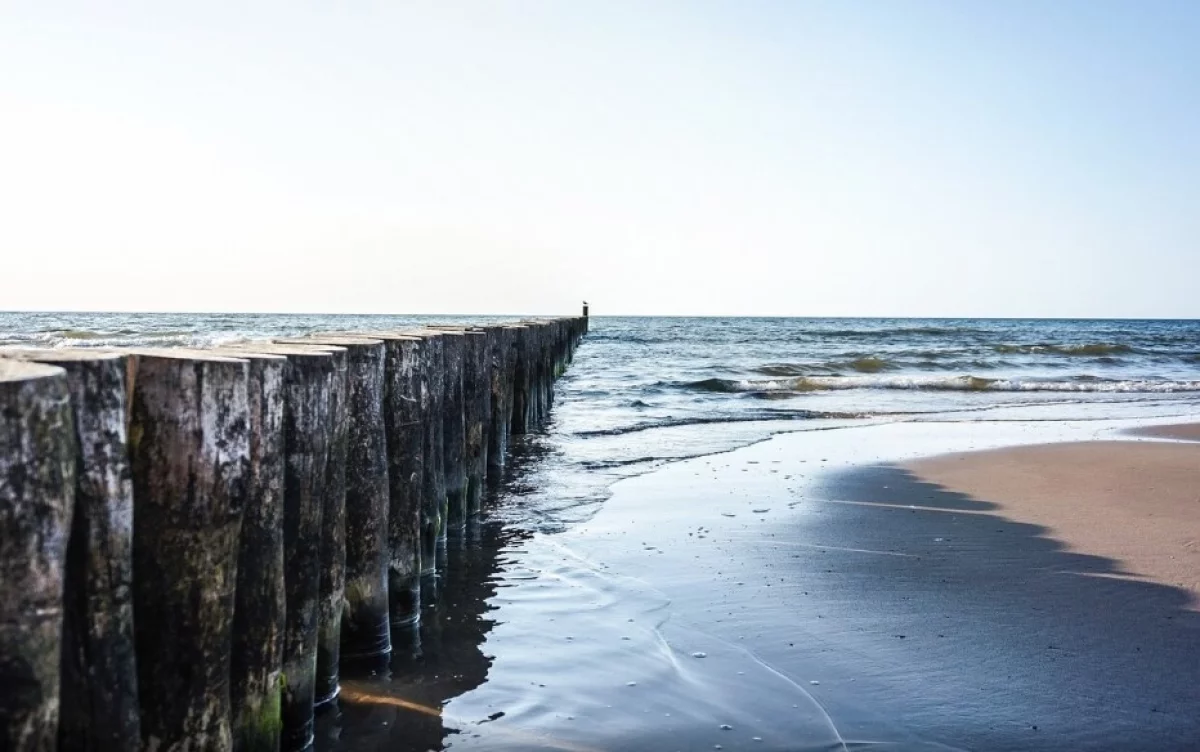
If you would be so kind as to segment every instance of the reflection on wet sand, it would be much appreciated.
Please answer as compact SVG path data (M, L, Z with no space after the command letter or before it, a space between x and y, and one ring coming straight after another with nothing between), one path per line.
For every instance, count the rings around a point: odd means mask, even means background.
M451 541L451 565L442 577L440 599L424 608L419 632L393 633L394 652L386 675L346 676L337 709L323 717L316 749L331 752L403 751L441 749L449 735L471 732L446 718L441 710L446 702L485 683L492 660L480 648L495 622L488 617L488 599L496 595L496 575L501 549L522 536L521 531L505 532L497 521L474 521L463 540Z

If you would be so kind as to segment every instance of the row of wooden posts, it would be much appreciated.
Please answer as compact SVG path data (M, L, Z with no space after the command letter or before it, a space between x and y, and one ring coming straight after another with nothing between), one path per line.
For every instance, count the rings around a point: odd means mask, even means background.
M446 541L481 511L486 488L503 474L509 435L527 432L546 418L554 379L564 371L587 328L586 316L473 327L432 327L394 332L334 333L197 349L0 351L0 750L149 750L296 750L312 744L314 708L337 697L340 664L386 660L393 628L417 624L422 601L435 597L439 570L446 566Z

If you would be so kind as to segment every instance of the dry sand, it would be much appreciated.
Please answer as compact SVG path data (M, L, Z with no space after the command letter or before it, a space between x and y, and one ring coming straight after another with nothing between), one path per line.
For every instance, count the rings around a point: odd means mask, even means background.
M996 512L1014 519L1047 527L1047 534L1062 541L1070 550L1114 559L1125 576L1182 588L1191 593L1193 611L1200 605L1200 444L1175 442L1097 441L1091 442L1042 445L944 455L908 463L905 467L923 480L998 506ZM1200 425L1147 428L1142 435L1177 438L1200 437Z

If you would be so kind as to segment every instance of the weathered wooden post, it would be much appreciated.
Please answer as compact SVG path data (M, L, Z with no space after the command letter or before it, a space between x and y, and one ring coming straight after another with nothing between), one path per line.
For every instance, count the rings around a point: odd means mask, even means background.
M250 455L246 360L181 349L141 351L130 361L134 368L129 441L134 497L134 610L142 741L146 750L232 750L229 683L239 534L248 491Z
M488 436L487 473L489 484L496 485L502 480L508 452L508 444L511 427L516 361L514 345L515 339L513 328L509 326L494 327L491 356L492 360L491 383L491 412Z
M406 336L396 340L389 356L388 417L390 504L388 526L389 579L388 584L390 621L393 628L413 628L419 622L421 599L420 575L422 566L420 540L422 516L424 423L428 398L424 383L424 341L418 337Z
M75 499L76 448L67 377L60 367L0 359L0 545L0 749L22 752L54 749L58 732L63 583L68 538Z
M318 347L329 354L333 359L328 419L330 428L329 445L323 488L319 546L320 561L315 684L315 705L320 706L333 701L339 692L341 629L345 587L346 549L346 470L349 432L348 391L349 354L346 347L316 342L307 338L282 338L274 341L282 344Z
M412 628L419 622L421 599L420 575L421 569L420 535L422 511L424 442L428 395L425 386L424 340L419 336L404 333L371 331L360 334L383 340L386 350L384 411L387 451L390 507L388 514L388 588L390 621L393 628Z
M241 348L287 357L282 370L283 419L282 423L283 477L281 520L283 585L285 609L281 645L279 687L281 734L280 749L286 752L305 749L312 744L321 566L320 547L328 459L332 430L330 415L334 370L334 356L324 348L249 342ZM269 717L269 703L262 703Z
M549 337L549 324L543 320L539 320L534 327L536 347L534 358L535 362L536 383L535 387L536 399L535 425L539 427L543 426L547 418L549 410L549 396L551 389L552 379L548 341Z
M530 328L525 325L515 325L510 327L513 337L514 369L512 383L513 396L511 416L509 420L511 435L525 434L531 427L529 402L530 398L531 369L530 356Z
M466 513L468 517L476 516L481 513L486 467L488 414L490 407L490 378L489 335L484 330L470 329L465 331L464 388L465 453L466 486L465 495Z
M270 345L257 351L250 347L215 348L212 353L241 358L248 361L248 388L250 456L249 492L240 535L233 629L230 686L233 745L238 752L273 752L280 749L283 729L282 702L282 679L285 633L287 628L285 567L284 498L287 446L284 426L287 360L286 354L270 352Z
M570 319L559 319L554 322L554 340L553 344L554 358L554 375L555 379L559 378L564 375L570 361Z
M307 340L346 348L348 357L347 413L348 417L347 450L345 473L345 584L340 636L340 661L371 662L391 652L388 586L388 530L389 492L388 463L384 409L386 349L382 340L376 338L311 335Z
M540 350L539 359L541 380L539 393L540 393L538 425L543 426L548 420L553 400L553 386L555 378L553 343L554 325L552 321L543 321L539 327L539 340Z
M443 457L446 480L446 504L445 527L447 532L461 533L465 525L466 515L466 474L465 459L466 447L463 380L463 371L466 352L465 332L458 329L447 329L443 332L443 360L442 375L444 386L443 419ZM439 567L444 567L444 562L439 560Z
M126 437L127 400L125 355L91 349L0 350L0 356L65 368L79 453L76 465L75 507L66 556L58 750L109 750L131 752L139 748L140 739L132 606L132 491Z
M529 430L535 430L541 425L543 416L544 365L543 352L544 327L538 321L530 321L528 330L529 334L530 391L529 406L530 411L529 424Z
M545 326L541 321L531 321L529 324L531 377L529 406L531 414L529 421L531 430L535 430L541 426L544 418L545 382L545 356L544 352Z
M441 376L444 366L444 337L442 333L430 330L416 330L409 333L421 337L424 365L421 375L424 438L422 445L423 453L420 551L421 579L421 596L423 604L431 603L437 597L437 569L439 557L444 561L446 554L446 535L445 526L446 494L444 460L444 381Z

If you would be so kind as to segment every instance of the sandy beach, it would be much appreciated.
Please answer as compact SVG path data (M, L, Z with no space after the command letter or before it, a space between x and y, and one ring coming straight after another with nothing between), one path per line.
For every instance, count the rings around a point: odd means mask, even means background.
M1142 579L1187 590L1193 598L1192 607L1200 603L1200 444L1120 441L1089 442L1021 447L985 452L947 455L904 464L919 481L938 485L942 491L961 494L996 505L990 512L1046 527L1048 535L1065 543L1067 550L1113 559L1120 570L1107 576ZM1200 425L1150 427L1139 434L1169 438L1200 439Z

